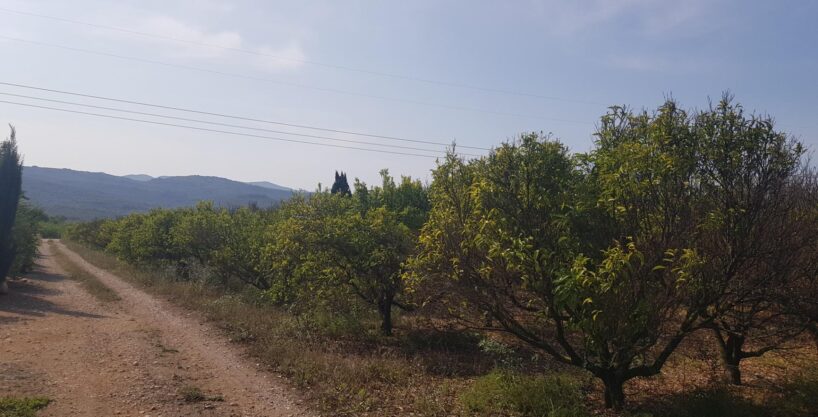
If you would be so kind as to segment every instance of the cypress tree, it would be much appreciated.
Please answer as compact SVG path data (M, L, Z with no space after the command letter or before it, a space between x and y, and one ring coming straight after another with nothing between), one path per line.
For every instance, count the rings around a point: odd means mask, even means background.
M335 171L335 179L331 189L331 194L339 194L347 196L351 195L351 190L349 185L347 179L346 173Z
M10 137L0 144L0 291L5 287L5 279L14 262L15 252L12 236L12 229L14 225L22 190L22 162L16 145L16 131L12 125Z

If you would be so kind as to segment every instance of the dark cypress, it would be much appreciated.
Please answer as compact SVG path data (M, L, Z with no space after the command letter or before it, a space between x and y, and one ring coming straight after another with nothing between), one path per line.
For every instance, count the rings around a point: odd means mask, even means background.
M347 196L351 195L351 190L349 185L347 179L346 173L335 171L335 179L331 189L331 194L339 194Z
M15 252L12 236L12 228L14 224L22 191L22 161L17 149L15 128L11 125L11 133L9 138L0 144L0 286L4 283L14 261Z

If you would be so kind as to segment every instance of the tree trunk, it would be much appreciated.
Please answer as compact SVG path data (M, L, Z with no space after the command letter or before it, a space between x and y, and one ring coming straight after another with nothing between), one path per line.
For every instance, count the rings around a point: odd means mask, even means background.
M721 344L722 357L725 367L727 379L732 385L742 385L740 363L743 358L743 353L742 348L745 341L745 337L735 334L728 334L723 344Z
M725 366L728 380L731 384L736 385L742 385L742 382L740 366L740 359L730 359L729 361L725 359Z
M3 242L0 242L0 282L4 282L9 274L14 261L15 253L13 247L4 247Z
M625 381L622 377L613 372L605 375L601 378L604 384L605 388L604 394L605 398L605 408L611 408L618 411L623 408L625 401L625 397L623 387Z
M392 336L392 320L391 316L392 310L392 299L385 299L380 301L378 307L382 322L381 325L381 331L382 335L387 336Z
M811 334L816 347L816 350L818 350L818 326L815 322L811 322L807 328L810 333Z

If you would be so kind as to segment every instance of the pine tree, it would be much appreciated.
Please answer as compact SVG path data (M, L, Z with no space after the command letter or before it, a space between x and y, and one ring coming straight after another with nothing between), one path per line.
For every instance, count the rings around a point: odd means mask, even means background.
M331 189L331 194L340 194L346 196L351 195L351 191L347 179L346 173L335 171L335 179Z
M15 250L12 238L12 229L14 225L22 190L22 162L16 145L16 131L12 125L10 137L0 144L0 286L4 287L4 281L14 261Z

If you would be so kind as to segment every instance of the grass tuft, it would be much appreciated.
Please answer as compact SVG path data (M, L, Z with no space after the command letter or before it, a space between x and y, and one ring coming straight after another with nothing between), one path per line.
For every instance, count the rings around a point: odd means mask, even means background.
M204 393L201 389L195 386L188 385L183 387L179 389L178 393L184 401L189 403L207 401L224 401L223 397L220 395L209 396Z
M583 405L584 399L580 383L575 378L564 375L529 376L506 370L496 370L480 378L461 396L461 401L468 411L481 415L505 415L512 412L522 416L543 417L585 417L590 415Z
M49 399L41 397L27 398L21 398L7 397L5 398L0 398L0 417L35 417L37 411L44 408L50 403Z
M205 401L206 397L202 391L198 387L192 386L186 386L181 388L180 388L178 392L179 394L185 402L198 402Z

